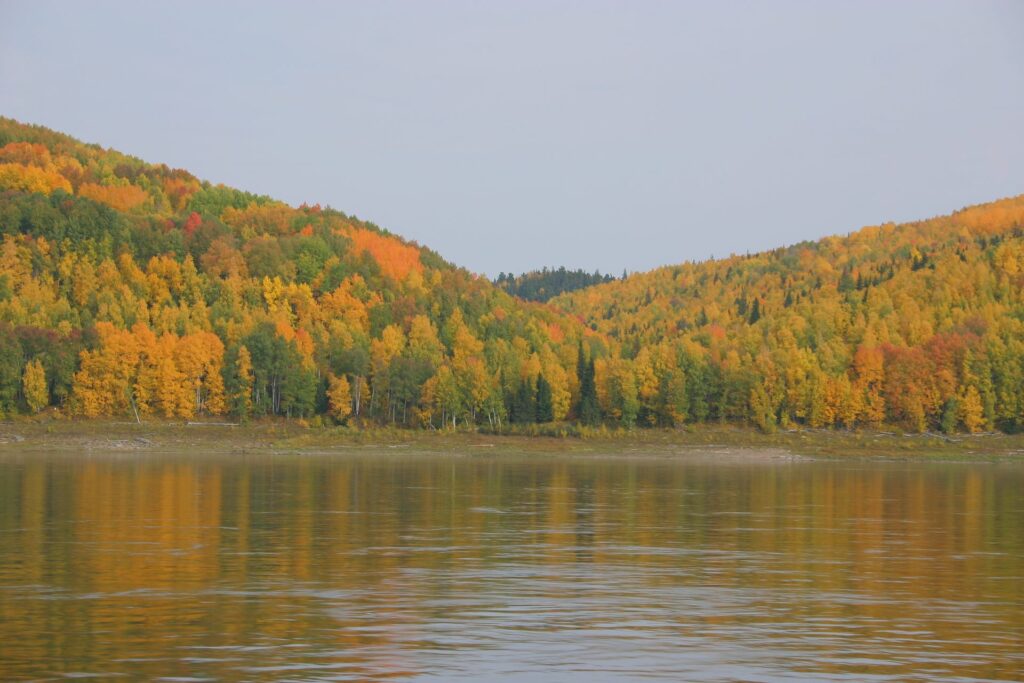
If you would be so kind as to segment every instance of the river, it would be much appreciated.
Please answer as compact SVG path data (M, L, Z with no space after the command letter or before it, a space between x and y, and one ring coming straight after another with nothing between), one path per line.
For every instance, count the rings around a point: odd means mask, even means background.
M700 681L979 681L1024 679L1024 463L860 459L812 460L769 454L697 453L675 457L427 454L366 450L347 455L31 454L0 456L0 679L81 677L183 680L396 680L591 681L653 679Z

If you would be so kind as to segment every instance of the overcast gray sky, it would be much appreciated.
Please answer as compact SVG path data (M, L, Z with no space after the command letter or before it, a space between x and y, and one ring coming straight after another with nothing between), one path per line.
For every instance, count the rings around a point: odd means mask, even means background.
M430 246L458 264L489 275L559 264L614 273L777 246L891 220L923 218L1024 190L1024 2L868 2L600 2L252 2L61 2L0 0L0 113L196 173L204 178L298 203L329 204Z

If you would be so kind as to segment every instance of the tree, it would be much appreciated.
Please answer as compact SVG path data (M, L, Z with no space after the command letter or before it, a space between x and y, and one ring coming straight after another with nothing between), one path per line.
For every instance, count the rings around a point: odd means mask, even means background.
M251 356L249 350L243 345L233 347L227 354L222 369L228 409L230 413L243 420L247 420L252 411L252 400L254 388L254 376Z
M217 335L209 332L197 332L180 338L175 347L175 359L180 370L194 395L194 411L220 415L225 409L224 385L221 370L223 361L224 347Z
M974 433L981 432L985 425L984 412L980 394L975 386L968 386L961 391L958 403L958 416L960 421L969 432Z
M716 399L715 392L714 372L707 362L684 351L679 357L680 367L687 379L685 385L686 403L687 407L686 412L689 419L694 422L705 422L711 414L711 407Z
M524 378L519 383L510 407L510 421L516 424L530 424L537 422L537 392L532 381L528 378Z
M554 411L551 386L543 375L539 375L537 381L535 405L536 414L536 422L541 423L546 423L554 421Z
M265 322L244 338L243 343L251 353L254 381L254 391L253 408L258 412L273 414L304 415L310 413L315 403L316 391L316 380L313 371L304 367L302 357L297 348L294 340L287 340L280 336L275 326Z
M279 411L283 413L288 417L302 417L312 415L315 411L317 388L317 381L315 372L300 365L292 371L287 373L282 377Z
M464 411L458 386L450 367L446 364L441 366L433 377L426 384L423 392L429 411L428 423L432 425L432 418L433 414L439 414L442 426L447 426L449 420L452 428L456 429L458 416Z
M950 397L945 403L940 422L940 427L943 432L947 434L951 434L956 432L959 424L960 416L960 409L958 400L954 397Z
M145 415L156 414L166 417L192 417L195 412L192 392L186 377L176 362L176 353L179 340L171 334L165 334L158 338L146 326L138 325L133 331L139 355L134 387L134 395L139 412Z
M332 375L329 378L328 399L329 407L329 414L336 420L340 422L345 420L352 412L352 398L348 381L344 376L336 377Z
M623 371L622 375L618 379L618 392L621 403L621 424L628 429L632 429L635 426L640 407L636 387L635 379L632 373L628 369Z
M593 357L587 358L584 353L582 341L578 345L577 364L577 375L580 388L580 397L577 412L579 419L583 424L591 426L599 424L601 420L601 414L597 396L595 378L595 366Z
M26 364L22 380L22 390L27 406L32 413L38 413L49 404L49 398L45 370L39 359L33 359Z
M554 355L554 353L546 354L548 358L543 365L543 372L545 379L550 386L552 399L552 420L557 421L565 420L570 411L572 396L569 384L570 379L569 374Z
M855 353L853 364L856 377L852 390L859 395L859 402L862 408L859 418L869 425L877 425L884 421L886 413L886 409L883 384L885 375L884 369L885 355L880 348L862 343Z
M751 391L750 396L750 408L753 421L758 428L765 433L771 433L775 432L777 425L777 419L767 391L763 382L757 382Z
M21 347L8 325L0 325L0 415L11 414L16 410L16 400L21 383L23 367L23 357Z
M595 374L595 381L601 388L601 400L608 413L611 417L619 420L621 426L630 429L635 426L640 407L635 376L632 368L628 361L620 358L602 359L602 363Z
M400 326L392 324L385 327L382 331L380 339L375 339L370 342L371 400L371 411L377 410L376 405L382 405L381 417L392 422L394 418L393 394L391 390L392 366L393 361L403 353L406 345L406 337Z
M110 323L100 322L96 326L98 341L95 349L81 352L80 367L74 378L73 389L76 412L91 417L107 415L122 415L128 413L138 416L138 406L135 397L139 368L139 349L137 337L127 330L119 330Z

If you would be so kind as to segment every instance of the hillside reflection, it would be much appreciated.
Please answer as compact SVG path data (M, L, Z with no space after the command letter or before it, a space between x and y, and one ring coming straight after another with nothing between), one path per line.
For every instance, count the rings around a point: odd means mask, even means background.
M1024 471L1019 464L737 461L593 458L373 456L349 457L32 456L0 458L0 673L5 678L77 674L268 679L381 679L424 674L522 678L598 679L642 671L668 678L752 678L799 674L811 679L903 680L943 675L974 679L1014 679L1024 668Z

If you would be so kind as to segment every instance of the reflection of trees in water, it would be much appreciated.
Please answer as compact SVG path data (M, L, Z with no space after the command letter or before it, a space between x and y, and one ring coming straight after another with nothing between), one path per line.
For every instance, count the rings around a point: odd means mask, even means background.
M33 457L0 465L0 599L0 668L16 675L47 671L118 670L151 674L237 676L240 667L312 661L373 678L430 669L440 651L463 657L487 643L499 648L507 637L541 646L537 634L606 628L627 614L639 615L640 626L668 639L685 636L741 641L753 629L781 652L794 648L794 629L806 635L801 647L821 648L822 659L804 662L813 672L842 673L853 665L825 657L844 628L878 627L862 634L865 648L890 627L908 632L884 644L891 652L915 652L926 642L951 649L949 669L965 676L1009 670L1024 631L1020 575L1024 567L1024 518L1017 502L1022 476L1017 469L989 465L849 463L775 464L613 459L383 457L102 458ZM988 619L990 639L976 638L978 617ZM974 663L951 656L972 652L980 657ZM228 660L188 663L188 656ZM834 629L831 643L818 626Z

